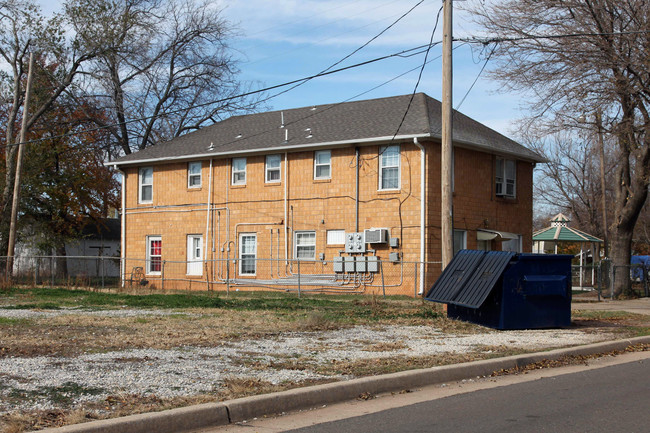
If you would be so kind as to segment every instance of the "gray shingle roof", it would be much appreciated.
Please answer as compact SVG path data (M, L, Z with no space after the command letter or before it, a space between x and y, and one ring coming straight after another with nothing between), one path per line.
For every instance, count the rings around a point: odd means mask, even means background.
M392 97L348 102L237 116L232 117L199 130L114 160L108 164L119 166L170 160L240 155L343 145L387 142L393 137L407 108L411 94ZM534 162L545 161L540 155L480 123L455 110L453 124L453 144L515 157ZM425 94L417 93L397 136L398 139L417 137L439 139L441 128L441 103ZM208 150L212 143L214 150Z

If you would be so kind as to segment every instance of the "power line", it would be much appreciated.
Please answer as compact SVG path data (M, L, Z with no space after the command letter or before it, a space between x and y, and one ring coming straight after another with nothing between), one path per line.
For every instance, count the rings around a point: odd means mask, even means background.
M292 85L303 81L321 77L364 66L384 60L397 57L406 58L424 52L431 47L427 45L422 45L394 53L378 57L351 65L283 83L256 90L243 93L195 105L195 107L201 107L225 102L249 96ZM171 115L184 111L184 109L178 109L162 114L150 116L144 116L125 121L88 129L81 131L69 133L51 137L31 140L24 142L24 144L31 144L48 140L64 138L114 127L145 120ZM21 143L13 143L9 144L1 145L0 148L5 148L13 146L17 146ZM435 42L431 46L439 45L441 42Z
M443 9L441 6L436 16L435 24L430 37L429 45L426 51L424 60L420 69L417 81L415 85L408 104L403 116L391 140L391 142L395 140L395 138L398 134L400 129L403 124L410 109L413 100L417 91L424 69L427 64L427 60L430 50L432 46L433 38L438 26L440 15Z
M490 52L487 57L482 67L478 73L475 79L461 100L456 107L455 110L458 111L461 105L462 105L466 98L472 90L474 86L477 82L482 73L490 60L496 49L496 45Z

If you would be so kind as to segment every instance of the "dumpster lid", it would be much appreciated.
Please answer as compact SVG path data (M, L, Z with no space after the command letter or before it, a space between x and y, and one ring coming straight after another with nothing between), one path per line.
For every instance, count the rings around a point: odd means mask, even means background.
M515 252L503 251L490 251L462 250L457 253L424 298L435 302L448 303L471 308L479 308L488 296L510 261L515 256Z

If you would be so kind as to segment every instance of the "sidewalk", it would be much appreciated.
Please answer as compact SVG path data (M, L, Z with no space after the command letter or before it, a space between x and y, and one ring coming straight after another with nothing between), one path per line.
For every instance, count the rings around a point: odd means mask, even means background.
M637 314L650 315L650 298L642 298L627 300L610 300L608 299L597 301L595 297L592 299L588 297L579 296L574 298L574 302L572 304L572 310L605 311L623 311ZM580 301L585 300L585 302Z

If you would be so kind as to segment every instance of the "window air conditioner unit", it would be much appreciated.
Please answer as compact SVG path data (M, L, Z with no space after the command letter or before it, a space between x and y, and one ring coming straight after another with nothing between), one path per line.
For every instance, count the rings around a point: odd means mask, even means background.
M382 228L377 229L376 227L372 229L368 229L364 230L365 236L365 243L386 243L388 240L388 229Z

